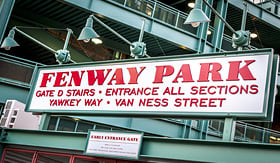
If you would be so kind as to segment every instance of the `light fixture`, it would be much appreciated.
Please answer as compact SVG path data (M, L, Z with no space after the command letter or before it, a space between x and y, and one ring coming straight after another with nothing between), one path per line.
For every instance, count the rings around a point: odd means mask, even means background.
M232 41L232 46L235 48L242 49L242 47L249 46L250 42L250 32L248 31L243 30L235 31L221 16L206 0L197 0L195 2L195 8L191 10L191 11L186 20L184 24L192 24L193 27L198 27L200 23L205 22L209 22L210 20L202 10L202 1L210 8L213 12L229 29L229 30L233 32ZM246 18L247 10L247 4L246 6L246 12L243 12L243 16L244 20ZM242 25L241 29L245 29L245 22L244 24L242 20Z
M146 52L146 44L143 42L142 41L144 33L145 20L143 18L143 21L138 41L134 42L133 43L128 40L111 28L96 17L94 15L90 15L88 19L87 20L86 26L83 28L79 36L78 40L83 40L86 42L88 42L91 38L94 43L98 44L102 43L102 40L98 40L96 39L100 37L99 36L93 29L93 20L97 21L97 22L110 31L125 42L129 45L130 45L130 50L131 54L130 55L135 58L143 57L145 56L149 57Z
M188 5L188 7L193 8L195 7L195 3L193 2L189 2Z
M277 138L273 136L270 136L270 139L275 140L277 140Z
M255 33L251 33L250 36L253 40L254 39L258 37L259 36Z
M75 118L73 117L74 122L75 121L79 121L81 119Z
M19 45L14 39L15 32L14 29L11 29L9 32L8 36L5 38L1 46L1 48L4 48L6 50L10 50L12 46L13 47L19 46Z
M36 43L47 49L53 53L55 54L56 59L59 64L67 63L71 60L74 64L75 62L71 59L70 54L70 53L67 49L68 44L70 37L71 34L73 33L71 29L67 28L67 34L63 49L58 50L56 51L39 41L22 31L16 27L13 27L10 31L8 35L4 40L1 46L1 48L3 48L6 50L10 50L11 47L21 46L14 40L15 31L19 32L21 34L30 39Z
M209 22L210 20L202 10L202 4L201 0L197 0L195 1L195 5L194 7L190 12L185 22L183 23L186 24L190 24L194 27L198 27L200 23L205 22Z
M92 38L91 40L94 44L99 45L97 44L102 44L104 42L99 38Z
M100 37L93 29L93 23L92 14L87 20L85 27L83 28L78 38L78 40L82 40L86 43L87 43L91 40L90 39L94 38L98 38Z
M207 35L211 35L213 33L209 30L207 30Z

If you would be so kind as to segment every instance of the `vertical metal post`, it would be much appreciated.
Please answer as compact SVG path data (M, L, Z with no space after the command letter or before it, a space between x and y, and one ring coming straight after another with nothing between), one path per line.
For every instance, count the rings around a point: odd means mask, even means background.
M41 118L39 126L39 130L47 130L50 119L50 115L46 113L43 113L41 117Z
M73 33L71 29L67 28L67 34L66 39L64 45L63 50L67 50L67 48L70 38L71 34Z
M137 41L142 42L144 33L145 25L145 19L143 18L141 29L139 36L139 40Z
M274 14L279 15L279 2L277 1L276 0L275 5Z
M244 140L246 140L247 128L247 123L245 124L244 133Z
M214 47L214 52L222 50L221 49L223 38L224 28L225 24L220 20L218 16L215 15L214 24L214 30L216 31L212 33L216 33L212 35L212 43ZM217 10L221 15L224 19L226 19L226 15L227 11L228 2L223 0L217 0Z
M153 9L151 17L153 18L154 16L157 4L157 0L154 2L154 4Z
M262 141L263 144L265 139L266 128L263 128Z
M232 141L234 140L235 128L236 124L235 119L234 117L229 117L225 118L225 120L223 134L223 141Z
M202 23L199 27L198 32L199 42L198 40L197 51L199 53L203 53L204 51L205 45L207 41L207 31L209 26L209 22L205 23ZM210 8L205 5L204 6L203 8L205 12L208 17L211 17L211 8ZM213 1L214 0L204 0L206 1L210 1L209 3L207 2L207 4L211 5Z
M225 118L225 121L223 133L223 140L226 141L233 141L235 132L236 123L234 118L232 117L228 118ZM247 3L244 2L243 4L244 4L243 14L242 17L241 30L245 30L246 24L246 20L248 7ZM242 47L238 47L238 51L242 51L243 49Z
M175 24L175 28L176 26L177 28L179 19L180 15L180 12L177 12L177 16Z
M209 120L206 120L205 132L205 136L204 139L207 140L208 131L209 125Z
M124 6L126 6L127 0L124 1Z
M245 31L246 25L246 21L248 9L248 4L245 2L243 2L244 7L243 10L242 21L241 26L241 30ZM240 51L244 49L242 47L238 47L238 51Z
M183 129L181 136L181 138L185 138L186 133L187 121L188 120L184 120Z
M187 134L187 138L190 138L191 133L192 129L192 120L187 120L188 124L188 128L189 126Z
M5 105L1 105L0 108L0 117L3 113L3 112Z
M204 120L200 120L200 122L201 122L199 126L200 126L199 139L202 139L202 137L204 129L204 125L205 121Z
M15 2L15 0L3 0L2 4L0 6L0 16L1 14L0 19L0 45L1 43L3 38L8 22L9 19Z
M79 120L77 120L75 126L74 132L77 132L77 129L79 124Z
M54 131L57 131L60 121L60 117L57 117L57 120Z

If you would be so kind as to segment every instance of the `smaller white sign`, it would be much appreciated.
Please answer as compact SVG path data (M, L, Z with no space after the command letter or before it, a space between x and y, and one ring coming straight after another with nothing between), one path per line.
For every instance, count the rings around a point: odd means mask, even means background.
M142 134L136 133L121 133L111 132L93 131L89 131L87 147L86 148L85 153L90 155L94 155L114 157L121 157L137 159L139 155L141 142L142 140Z

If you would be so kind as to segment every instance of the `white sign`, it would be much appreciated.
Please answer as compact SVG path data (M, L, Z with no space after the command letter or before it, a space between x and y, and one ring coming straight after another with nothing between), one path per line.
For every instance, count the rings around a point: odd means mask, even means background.
M34 89L30 97L28 111L58 112L87 112L102 113L125 112L142 113L173 114L206 113L215 114L219 113L228 114L239 114L266 113L269 90L270 84L272 59L271 54L260 54L262 55L234 56L221 56L193 58L176 58L165 60L150 60L138 62L118 62L102 64L70 66L40 68L38 74Z
M139 154L140 150L140 146L142 141L142 134L128 133L121 133L107 132L93 131L89 131L88 141L87 146L85 152L87 154L96 155L107 156L111 156L131 158L138 159Z

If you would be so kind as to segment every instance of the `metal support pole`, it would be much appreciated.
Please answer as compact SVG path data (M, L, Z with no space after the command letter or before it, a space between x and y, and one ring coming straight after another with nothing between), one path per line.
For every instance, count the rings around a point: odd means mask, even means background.
M260 143L266 143L264 142L265 140L266 128L263 128L262 133L262 142Z
M57 131L60 121L60 117L57 117L57 119L54 131Z
M75 127L74 132L77 132L77 129L79 125L79 121L77 120L75 124Z
M139 36L139 40L137 41L142 42L144 34L145 23L146 23L145 19L143 17L143 20L140 33Z
M220 20L218 16L215 16L214 24L214 28L215 30L212 36L212 43L214 46L214 52L220 51L221 49L223 39L224 27L225 26L223 22ZM223 18L225 19L226 17L228 2L227 2L223 0L217 0L217 9Z
M241 30L245 30L246 25L246 21L248 9L248 4L245 2L243 2L244 7L243 12L242 19Z
M244 7L243 11L242 20L241 26L241 30L245 31L246 25L246 21L248 9L248 4L245 2L243 2ZM238 51L244 50L243 49L243 47L238 47Z
M41 120L39 126L39 130L47 130L50 119L50 115L47 113L43 113L41 117Z
M192 121L194 120L187 120L188 122L188 128L189 126L187 134L187 138L190 138L192 130Z
M244 137L243 135L244 140L246 140L247 128L247 124L246 122L244 129Z
M209 120L205 120L206 122L205 130L205 134L204 139L207 140L208 131L209 125Z
M200 121L200 126L199 139L202 139L202 137L204 130L204 125L205 121L203 120Z
M183 132L182 130L181 138L185 138L187 125L187 120L184 120L183 127Z
M205 23L202 23L199 27L198 31L199 41L197 47L197 53L203 53L204 51L207 40L207 32L209 28L209 22ZM211 16L211 9L207 7L206 8L205 6L204 11L208 18L209 17ZM213 1L213 0L207 0L210 2L207 4L211 3L212 5Z
M225 21L227 20L224 20L220 14L206 1L208 0L203 0L203 1L212 11L216 16L220 18L229 29L230 31L237 35L238 35L234 29Z
M151 17L153 18L154 16L157 5L157 0L155 0L152 13Z
M67 34L66 39L64 45L63 50L67 50L68 42L69 44L70 37L73 32L71 29L67 28Z
M114 30L108 26L100 20L93 15L91 15L91 17L104 27L113 33L118 37L124 41L128 44L131 45L132 43L128 40L122 36Z
M47 46L41 42L30 36L24 32L15 27L12 28L26 37L30 39L36 43L40 45L45 48L54 53L55 53L57 52L53 49Z
M223 141L233 141L234 139L235 129L236 125L235 118L233 117L229 117L225 118L225 120L223 134Z

